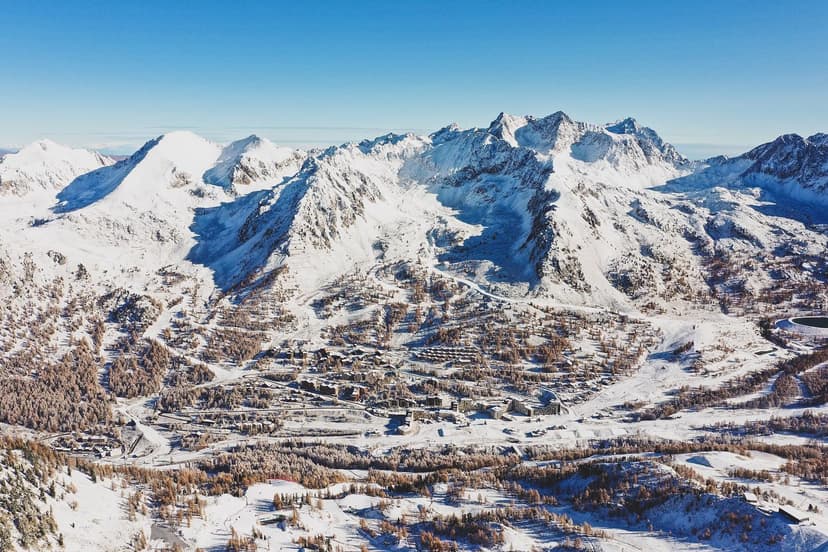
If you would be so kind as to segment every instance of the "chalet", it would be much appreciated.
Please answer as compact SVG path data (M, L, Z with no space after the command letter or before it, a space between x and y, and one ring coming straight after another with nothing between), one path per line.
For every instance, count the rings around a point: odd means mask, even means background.
M466 398L461 398L458 402L457 400L456 409L460 412L467 412L475 410L475 403L472 399Z
M516 398L512 398L509 404L509 410L517 413L522 415L532 417L535 413L535 408L531 406L524 401Z
M467 422L466 416L453 410L440 409L437 413L437 419L451 421L449 422L460 424Z
M430 408L441 408L439 409L448 408L451 406L451 400L448 396L433 395L426 397L423 401L424 406Z
M375 406L382 408L412 408L417 406L415 401L406 398L392 397L377 402Z
M321 394L335 396L337 396L339 391L338 386L334 384L330 384L323 382L319 382L317 385L317 391Z
M799 524L808 521L810 518L809 514L789 506L780 506L778 511L782 516L795 523Z
M342 394L342 398L346 400L357 401L361 401L365 396L367 390L364 386L360 385L348 385L343 389Z
M297 382L300 388L305 391L322 394L324 395L337 396L339 392L339 389L337 385L313 380L304 379Z
M557 415L561 414L562 410L562 404L559 402L552 402L539 406L535 408L535 414L542 415Z
M301 360L305 360L306 356L306 352L301 349L296 349L288 351L287 356L288 360L293 361Z

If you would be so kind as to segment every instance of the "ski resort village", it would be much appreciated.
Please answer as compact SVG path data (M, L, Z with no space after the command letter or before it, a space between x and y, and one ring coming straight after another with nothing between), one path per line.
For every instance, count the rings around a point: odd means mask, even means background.
M463 129L454 124L428 134L393 134L325 149L294 150L255 136L220 145L185 130L161 135L121 160L43 140L0 159L0 550L295 550L362 551L397 550L828 551L828 286L828 137L786 135L734 157L690 162L655 132L630 118L603 125L580 123L561 112L539 118L500 114L487 127Z

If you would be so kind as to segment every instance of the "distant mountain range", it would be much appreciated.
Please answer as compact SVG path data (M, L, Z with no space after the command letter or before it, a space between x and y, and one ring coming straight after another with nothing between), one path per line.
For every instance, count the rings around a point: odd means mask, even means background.
M149 271L171 263L206 271L215 286L227 290L258 281L277 269L287 268L296 287L312 289L335 277L373 262L378 257L431 263L507 294L556 296L573 302L623 305L657 296L669 300L705 292L711 284L706 265L720 254L761 258L783 250L805 255L825 248L826 237L818 225L828 183L828 137L822 133L806 138L788 134L736 157L690 162L654 131L629 118L605 125L583 124L560 112L544 117L498 115L487 128L462 129L453 124L426 136L392 134L311 153L279 146L255 135L221 147L190 132L173 132L149 141L133 155L119 161L92 151L71 149L44 139L0 160L0 208L6 221L4 241L28 248L40 243L72 250L90 266L110 272L134 267ZM760 267L743 285L760 287L767 276Z

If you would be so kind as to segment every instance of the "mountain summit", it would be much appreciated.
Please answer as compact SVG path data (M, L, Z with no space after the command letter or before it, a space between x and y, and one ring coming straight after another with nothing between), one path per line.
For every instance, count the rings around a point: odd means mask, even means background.
M17 152L0 157L0 195L24 195L30 192L55 192L70 182L77 176L114 163L112 159L93 151L84 149L73 149L56 143L50 140L41 140L28 145Z
M828 134L820 133L806 138L793 134L787 134L779 137L773 141L762 145L744 154L743 158L753 162L743 173L743 176L759 179L770 178L785 183L794 184L802 189L823 196L828 190Z
M204 174L205 182L228 188L236 187L247 188L257 184L268 183L296 173L307 155L302 151L274 145L267 139L252 135L246 138L233 142L223 149L215 165Z

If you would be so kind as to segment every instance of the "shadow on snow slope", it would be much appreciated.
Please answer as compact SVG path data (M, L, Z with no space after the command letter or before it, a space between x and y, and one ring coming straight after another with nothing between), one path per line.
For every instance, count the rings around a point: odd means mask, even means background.
M214 283L221 289L226 291L245 280L253 273L263 268L278 247L283 246L300 201L308 186L303 178L294 178L271 189L254 192L217 206L197 209L190 229L195 235L196 243L188 253L186 260L205 266L213 271Z
M160 137L146 143L141 149L130 157L110 166L103 167L77 177L59 192L56 197L58 204L52 208L53 212L60 214L75 211L89 206L99 201L114 191L137 165L141 162L150 150L160 141Z
M800 222L813 230L826 233L828 228L819 228L828 226L828 210L822 204L815 204L806 197L795 197L790 183L756 179L745 179L741 173L743 167L734 160L727 164L707 167L698 172L668 181L664 185L651 188L652 191L681 195L688 199L697 200L704 197L712 188L719 187L738 192L743 192L755 197L755 190L759 190L758 200L761 204L750 207L765 216L784 218Z

